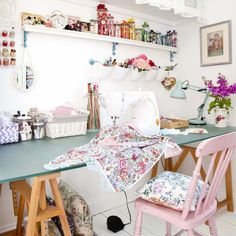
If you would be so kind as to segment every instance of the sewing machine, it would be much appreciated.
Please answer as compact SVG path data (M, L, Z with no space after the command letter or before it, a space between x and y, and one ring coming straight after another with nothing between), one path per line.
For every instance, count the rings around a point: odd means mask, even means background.
M115 125L128 124L132 125L136 127L145 135L151 135L156 134L160 131L159 112L154 92L148 91L117 91L119 92L105 93L101 95L100 102L101 106L100 109L101 123L101 127L108 125Z

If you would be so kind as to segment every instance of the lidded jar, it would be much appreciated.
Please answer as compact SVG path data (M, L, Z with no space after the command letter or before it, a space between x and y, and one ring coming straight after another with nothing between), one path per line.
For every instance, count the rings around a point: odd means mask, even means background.
M98 34L98 20L93 19L91 20L90 21L90 32L96 34Z
M155 31L151 30L149 33L149 42L156 44L157 42L157 33Z
M145 42L149 42L149 24L146 22L144 22L142 26L142 40Z
M129 39L130 37L129 29L129 25L126 21L123 21L122 25L121 23L121 38Z
M108 11L106 7L105 8L105 4L99 4L97 7L97 11L98 27L98 33L102 35L108 35L107 25L107 21Z
M135 22L133 18L129 18L127 23L129 24L129 39L134 40L135 40Z
M115 32L115 37L119 37L120 39L121 35L121 24L117 23L114 24Z
M135 31L135 40L142 41L142 28L136 28Z
M108 14L107 21L107 26L108 34L109 36L113 36L114 38L115 34L115 31L114 18L111 14Z

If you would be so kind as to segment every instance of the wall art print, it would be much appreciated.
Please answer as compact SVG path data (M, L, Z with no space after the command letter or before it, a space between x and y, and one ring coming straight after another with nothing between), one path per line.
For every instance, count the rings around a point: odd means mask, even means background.
M214 24L205 26L200 28L200 32L201 54L201 66L208 66L224 64L228 64L232 63L231 30L231 21L229 20L227 21L221 22Z

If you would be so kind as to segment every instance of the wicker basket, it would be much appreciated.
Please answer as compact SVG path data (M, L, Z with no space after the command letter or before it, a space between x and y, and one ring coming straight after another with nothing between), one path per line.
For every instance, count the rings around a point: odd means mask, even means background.
M72 116L65 117L67 116L61 116L53 117L50 122L46 122L46 136L47 136L51 138L56 138L69 136L82 135L86 134L87 128L87 121L89 113L87 110L86 112L82 112L78 115Z

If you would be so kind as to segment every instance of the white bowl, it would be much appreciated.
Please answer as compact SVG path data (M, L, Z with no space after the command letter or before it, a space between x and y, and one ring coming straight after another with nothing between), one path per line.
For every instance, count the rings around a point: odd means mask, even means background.
M147 81L151 81L156 79L158 75L159 71L159 69L156 70L152 69L148 71L145 73L144 79Z
M117 66L113 67L113 69L111 75L110 74L111 79L118 80L124 80L128 74L130 70L130 68L125 68L118 66Z
M93 76L95 80L105 80L109 79L112 71L113 67L104 66L104 65L97 63L95 63L92 67L93 72Z
M131 80L135 80L133 81L139 80L144 76L146 72L142 71L144 72L138 72L138 70L136 69L132 69L131 72L130 76Z

